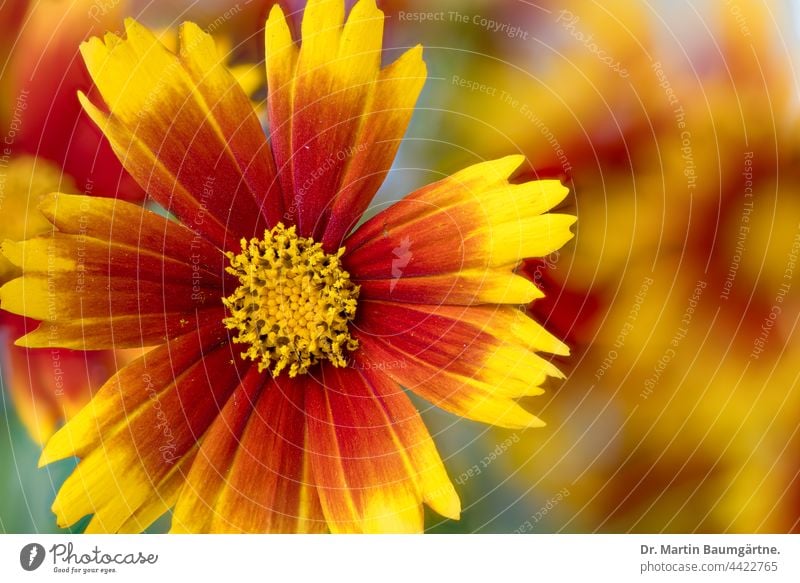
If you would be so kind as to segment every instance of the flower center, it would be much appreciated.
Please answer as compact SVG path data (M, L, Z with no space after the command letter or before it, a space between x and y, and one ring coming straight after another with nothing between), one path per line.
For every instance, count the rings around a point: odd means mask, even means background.
M355 316L359 287L352 283L348 272L341 268L340 260L345 248L340 248L336 254L326 254L319 243L297 235L294 225L288 229L279 223L261 239L241 240L242 253L226 253L231 263L226 271L238 277L240 284L233 294L222 300L231 315L223 320L227 328L238 331L233 343L250 344L241 357L259 361L259 372L269 368L274 377L287 368L290 377L307 372L309 367L324 359L339 367L346 366L345 350L352 351L358 347L357 341L350 336L348 324Z

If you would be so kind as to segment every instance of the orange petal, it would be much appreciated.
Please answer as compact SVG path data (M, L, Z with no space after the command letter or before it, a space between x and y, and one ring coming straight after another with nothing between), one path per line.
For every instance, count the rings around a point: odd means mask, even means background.
M537 355L535 351L568 354L568 349L534 321L512 306L461 307L457 306L431 306L367 301L360 304L357 336L369 366L383 369L394 380L437 406L464 417L487 423L509 427L542 426L542 422L519 405L515 399L524 396L542 394L541 385L548 376L563 376L552 363Z
M85 318L72 321L42 321L35 330L16 340L15 344L20 347L37 348L56 346L77 350L120 349L140 349L161 344L184 334L191 330L220 324L227 314L223 306L200 311L196 314L155 312L148 314L141 314L94 318Z
M154 314L182 314L187 321L206 311L217 312L219 308L219 294L210 295L194 292L190 283L173 284L142 281L132 277L125 278L96 275L81 275L66 270L43 274L34 272L15 279L0 287L0 305L9 312L52 323L75 323L83 320L94 321L132 316L136 318ZM103 293L95 292L103 289Z
M302 44L299 50L294 46L282 11L277 7L272 10L266 29L271 141L285 197L284 222L297 225L299 234L320 239L327 249L335 248L336 232L350 228L365 209L389 169L425 77L425 70L417 48L384 72L380 70L384 16L372 0L361 0L354 6L344 26L344 0L310 0L306 6L302 27ZM335 204L342 214L330 236L323 235Z
M174 464L167 474L154 485L152 494L119 526L116 532L123 534L137 534L142 532L173 507L184 484L186 475L196 458L196 447ZM93 518L87 526L84 533L102 533L107 532L100 520Z
M33 350L10 345L5 347L7 387L17 412L32 439L41 445L54 433L61 422L74 416L91 398L93 391L100 387L112 374L118 361L112 351L81 352L53 347L40 350ZM25 333L26 327L25 319L3 312L0 318L0 327L9 338L15 338Z
M190 257L173 258L160 252L92 237L55 232L47 236L34 237L17 243L9 241L4 244L3 253L13 264L23 269L26 274L42 274L53 273L55 267L82 273L84 278L106 275L111 278L135 278L139 281L163 283L173 285L189 284L193 288L206 291L220 288L222 283L220 274L191 261Z
M260 203L269 225L273 225L280 221L282 209L282 196L276 174L273 157L260 123L248 97L238 82L234 84L234 77L225 64L225 56L219 54L216 43L194 23L185 23L179 29L180 45L179 56L216 121L245 182Z
M173 532L324 532L327 528L312 479L305 451L305 428L302 381L284 376L269 380L260 374L254 374L234 394L204 440L173 515Z
M137 205L109 198L59 194L55 193L44 197L39 209L49 221L62 233L89 237L139 249L149 253L160 253L168 257L198 266L210 273L223 273L229 262L221 251L205 239L184 226Z
M82 96L84 108L103 131L126 168L157 202L180 218L187 226L203 234L220 247L237 245L240 237L258 234L265 226L266 206L277 202L273 189L274 175L263 132L253 109L240 86L220 62L212 39L193 25L186 25L182 30L180 57L168 51L150 31L129 18L125 24L127 40L108 33L103 41L95 37L80 47L85 61L109 111L105 113ZM233 237L226 229L228 224L236 226Z
M53 509L61 525L71 524L86 514L95 514L88 530L114 532L122 528L138 510L150 502L170 480L177 465L194 454L198 443L240 381L247 366L237 368L229 344L220 336L218 327L194 332L153 350L123 369L99 390L94 399L47 443L40 464L72 455L82 458L76 469L64 483L54 503Z
M221 274L227 261L220 251L190 230L138 206L112 199L82 196L49 195L41 205L44 215L61 231L19 243L5 242L3 246L5 257L18 267L24 267L26 274L0 287L0 301L4 310L42 320L41 326L18 343L27 347L46 346L87 349L152 346L210 321L220 321L225 316L218 299L223 296Z
M323 386L310 377L306 389L306 413L308 417L309 446L313 472L325 516L333 532L421 532L423 527L422 502L427 502L438 511L456 519L460 511L459 501L419 415L399 387L384 377L364 368L337 368L323 365L321 369Z
M391 271L394 275L390 278L365 279L356 277L352 278L361 287L359 296L362 300L369 299L428 304L472 305L489 304L526 304L544 295L533 282L523 277L512 277L508 270L490 269L467 269L452 273L407 277L403 276L403 254L412 254L410 246L405 249L401 245L393 254ZM351 268L355 273L358 268Z
M352 154L347 164L341 183L340 190L332 204L331 216L322 240L325 247L336 248L341 247L343 238L355 227L383 182L391 167L413 113L415 104L427 77L427 69L422 57L422 47L418 46L408 51L392 64L380 72L361 118L361 123L350 150Z
M525 257L544 256L557 249L573 236L568 227L575 221L573 216L544 213L564 198L568 190L556 181L537 181L516 185L509 183L508 178L523 160L519 155L470 167L450 177L419 190L375 216L346 240L343 262L355 281L363 286L368 298L434 304L527 303L541 296L534 284L513 272L517 265Z

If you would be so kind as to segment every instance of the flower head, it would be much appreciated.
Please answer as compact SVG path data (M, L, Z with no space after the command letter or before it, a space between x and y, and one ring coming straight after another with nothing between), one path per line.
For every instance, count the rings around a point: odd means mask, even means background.
M510 183L523 158L514 156L473 166L418 191L356 227L390 167L427 73L418 46L384 69L380 68L383 16L372 0L360 0L345 23L342 0L311 0L304 14L301 47L294 43L280 8L273 9L266 27L269 137L265 135L248 99L224 65L211 38L192 23L181 27L179 51L173 54L139 23L126 21L126 39L110 34L81 47L103 103L80 99L134 179L172 216L166 217L121 200L53 194L40 206L57 233L3 246L4 253L24 274L0 289L4 309L43 320L41 327L18 342L33 347L49 342L82 349L156 346L117 373L84 409L48 442L40 463L75 455L82 459L53 504L61 525L93 513L88 531L139 531L173 506L173 531L399 532L423 529L422 502L444 516L458 518L461 505L429 434L403 387L456 415L513 428L543 424L516 402L518 397L539 394L546 376L561 376L556 367L536 352L567 354L565 346L517 308L541 295L534 284L514 272L522 258L549 254L569 239L573 217L546 213L568 193L557 181ZM85 279L80 291L75 290L76 271ZM399 267L396 249L406 249Z
M232 342L249 345L242 356L259 361L259 370L270 369L274 377L286 368L290 377L308 372L309 367L327 359L333 366L342 367L347 365L345 352L355 350L358 345L349 332L349 325L354 318L359 287L351 283L349 274L340 267L340 258L346 250L340 249L335 255L325 254L321 245L308 238L298 237L294 226L287 229L279 222L263 239L242 240L242 253L235 255L230 252L226 254L232 264L226 270L237 277L240 283L233 294L223 300L231 315L223 321L227 327L239 332Z

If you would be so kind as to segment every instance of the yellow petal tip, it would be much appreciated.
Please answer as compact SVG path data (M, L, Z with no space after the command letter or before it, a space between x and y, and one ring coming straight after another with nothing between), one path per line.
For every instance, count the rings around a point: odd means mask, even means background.
M547 426L546 422L535 416L531 416L531 420L523 427L527 429L534 428L542 428Z
M460 520L461 510L461 506L460 499L451 485L450 487L450 491L444 495L438 496L434 499L428 500L428 504L440 515L453 520Z
M42 468L48 465L54 461L48 454L46 447L44 448L38 460L37 465L38 468Z
M58 430L47 442L44 447L38 461L38 467L40 468L60 460L73 456L75 452L70 448L65 448L64 445L72 442L71 436L65 434L67 426L65 425Z
M16 242L10 239L4 239L0 245L0 252L10 260L7 253L12 245L16 245Z
M49 193L41 198L37 206L38 211L51 223L54 224L59 193L53 193Z
M22 267L23 259L19 243L9 239L5 239L0 246L0 255L4 256L10 263L17 267Z
M279 4L274 4L269 13L268 18L268 22L274 18L277 19L285 19L285 15L282 8Z
M130 30L143 27L132 17L126 17L123 22L126 32Z
M15 340L13 345L23 348L43 348L48 346L48 340L39 338L37 341L37 337L42 336L36 334L38 327L37 329ZM22 316L26 314L18 314Z

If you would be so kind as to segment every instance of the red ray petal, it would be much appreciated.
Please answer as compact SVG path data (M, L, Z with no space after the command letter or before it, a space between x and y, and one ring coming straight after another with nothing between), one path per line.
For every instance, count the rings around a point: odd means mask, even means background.
M327 528L312 479L305 451L305 414L303 408L303 380L282 376L274 380L259 373L254 376L237 391L204 439L198 459L193 466L173 517L173 531L200 532L324 532Z
M53 507L61 524L70 524L85 514L95 513L89 528L114 532L121 528L142 505L148 503L184 456L193 456L197 445L240 381L248 365L238 366L230 347L215 329L193 333L156 349L124 368L101 389L91 403L48 442L41 463L69 455L77 455L83 459L61 488Z
M306 409L308 417L309 443L313 471L324 513L333 532L420 532L422 528L422 501L427 501L439 511L456 518L459 511L458 500L423 423L408 399L397 386L365 369L341 368L321 366L324 386L310 379L306 391Z
M211 38L190 25L183 29L181 57L171 54L145 27L128 18L126 25L127 38L123 40L109 33L104 41L94 37L80 48L84 59L110 113L105 113L82 96L82 105L105 134L124 166L158 203L181 219L184 224L207 237L220 248L236 248L240 237L256 235L268 225L261 210L264 197L271 193L274 174L264 135L252 106L235 79L220 65ZM215 94L212 100L209 91L213 86Z

